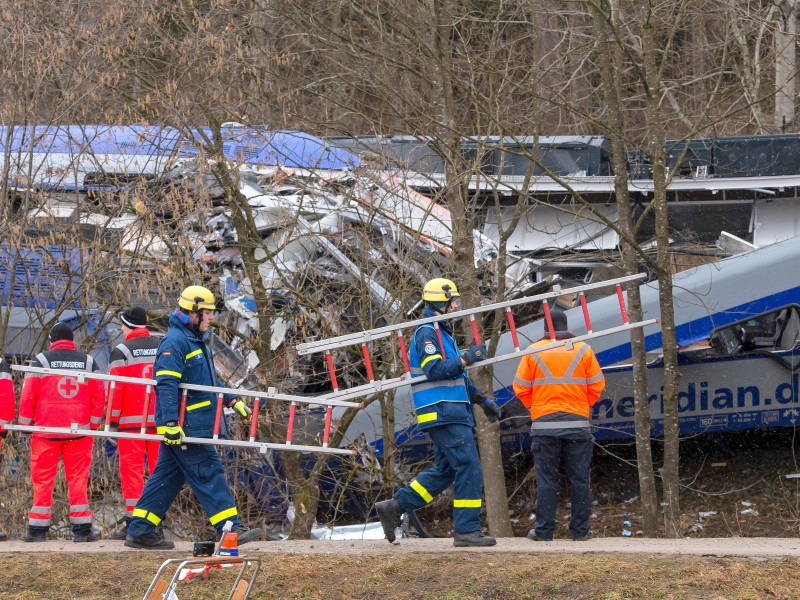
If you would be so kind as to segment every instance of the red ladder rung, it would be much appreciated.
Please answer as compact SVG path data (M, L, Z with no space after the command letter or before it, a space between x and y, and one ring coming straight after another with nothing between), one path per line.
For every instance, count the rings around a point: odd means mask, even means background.
M115 391L115 381L111 381L109 387L109 396L107 400L107 407L105 417L105 423L104 427L105 431L109 431L111 424L111 418L113 399Z
M332 406L328 406L326 410L325 422L323 434L323 442L322 446L327 448L329 443L330 433L332 421Z
M184 389L181 398L180 406L179 411L179 427L182 428L185 421L185 416L188 390Z
M556 337L552 320L552 316L550 308L546 300L543 304L543 308L545 316L546 325L551 341L555 341Z
M401 354L401 359L403 364L406 377L408 380L411 376L410 373L410 365L408 359L408 355L406 346L403 334L401 330L397 330L397 336Z
M369 382L374 382L374 376L373 369L371 363L369 351L366 343L362 343L362 352L364 357L366 369Z
M290 445L292 443L292 439L295 421L296 411L296 402L290 402L288 422L287 427L286 445Z
M625 302L621 285L617 283L616 290L619 301L622 320L624 324L629 324L629 319L626 308Z
M251 421L249 435L249 441L254 443L255 439L257 430L257 423L258 415L260 407L260 400L257 396L254 401L253 410L251 417Z
M585 322L585 326L588 333L592 333L592 327L585 295L583 292L580 292L579 299L582 309Z
M145 392L144 405L142 416L140 431L140 434L144 434L146 433L149 410L150 399L152 391L152 385L148 384L147 383Z
M325 355L333 390L334 392L338 392L338 382L336 376L333 359L331 352L328 350Z
M506 307L506 318L509 325L509 330L511 334L515 350L517 353L520 349L517 331L513 314L512 315L511 307Z
M474 344L481 344L481 338L478 330L478 326L474 314L470 314L470 324L472 329Z
M213 431L212 439L218 439L220 431L223 405L223 394L220 392L217 396L217 401L215 417Z

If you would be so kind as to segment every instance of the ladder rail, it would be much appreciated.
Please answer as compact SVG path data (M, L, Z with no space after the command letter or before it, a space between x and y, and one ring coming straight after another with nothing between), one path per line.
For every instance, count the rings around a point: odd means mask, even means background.
M211 386L181 383L178 387L183 390L193 390L257 398L309 404L322 404L340 407L360 408L359 403L343 402L336 400L325 400L318 396L305 396L276 393L272 387L266 392L236 388L230 388L219 386ZM81 382L87 379L96 379L106 381L130 383L135 384L156 386L156 380L149 379L110 375L91 372L79 372L70 370L28 366L24 365L11 365L12 369L16 371L56 375L70 376Z
M445 320L450 320L496 310L500 310L540 300L548 300L564 295L590 290L616 286L620 284L643 279L646 274L635 274L605 281L563 289L557 284L553 291L528 297L514 299L473 308L465 309L443 315L439 315L395 324L360 332L298 344L296 348L299 355L307 355L357 344L362 342L389 337L399 329L415 328L421 325L430 324Z
M180 443L257 449L263 455L269 450L286 450L346 455L351 456L358 454L355 450L316 446L255 441L188 437L182 437ZM3 426L5 430L29 433L40 433L85 436L101 438L120 438L140 440L163 441L163 435L134 433L80 429L77 424L67 427L50 427L31 425L8 424Z
M658 323L660 319L650 319L642 321L624 324L596 332L586 334L563 340L556 340L544 345L535 348L529 347L503 355L492 357L465 367L466 372L472 370L505 361L517 359L525 355L538 353L546 350L596 338ZM415 383L427 382L427 378L423 375L413 378L405 374L393 378L383 379L323 395L318 397L327 400L356 398L386 391Z

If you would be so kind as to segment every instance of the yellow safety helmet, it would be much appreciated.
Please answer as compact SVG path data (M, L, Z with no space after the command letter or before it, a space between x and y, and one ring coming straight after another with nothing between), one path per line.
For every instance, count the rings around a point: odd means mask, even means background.
M215 298L212 292L203 286L193 285L183 289L177 303L181 309L188 311L197 312L202 309L215 310L216 306Z
M423 300L427 302L446 302L453 298L461 296L460 295L454 281L444 278L436 278L427 282L423 289Z

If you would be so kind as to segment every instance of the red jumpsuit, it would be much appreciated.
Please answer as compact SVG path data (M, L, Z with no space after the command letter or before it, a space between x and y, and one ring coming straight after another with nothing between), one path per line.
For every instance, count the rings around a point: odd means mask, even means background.
M0 451L2 448L2 439L6 436L7 432L2 426L13 421L16 414L16 399L10 367L4 359L0 358Z
M74 531L82 526L91 525L92 515L89 507L87 486L91 463L93 441L92 437L59 433L46 433L34 432L31 441L31 475L33 486L33 506L29 514L29 527L49 527L52 510L52 493L60 457L62 457L69 495L69 515ZM19 424L62 428L77 424L78 429L98 429L102 422L105 397L103 382L94 378L79 382L77 377L36 373L26 373L20 400ZM50 350L37 354L31 366L73 371L77 373L99 371L92 357L75 349L74 341L60 340L50 344Z
M144 487L145 458L149 474L155 469L161 442L118 438L119 465L121 485L127 516L130 517ZM155 390L146 385L116 382L112 402L111 422L121 431L140 432L142 427L146 428L146 433L156 434L154 415ZM146 327L138 327L131 330L124 342L116 346L110 356L109 375L153 379L153 365L160 339L151 336ZM143 415L147 421L142 425Z

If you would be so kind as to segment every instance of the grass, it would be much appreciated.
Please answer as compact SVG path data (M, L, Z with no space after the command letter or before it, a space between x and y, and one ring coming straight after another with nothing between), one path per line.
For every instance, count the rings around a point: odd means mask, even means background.
M800 597L795 578L800 561L793 559L762 560L721 558L578 555L505 555L488 560L479 554L410 554L391 561L388 566L384 556L338 556L290 554L263 554L261 571L250 597L256 599L366 600L379 597L383 600L423 598L429 600L483 599L522 600L527 598L631 600L638 599L764 599L783 600ZM0 594L4 600L55 599L105 600L109 598L141 599L166 554L27 554L0 554ZM199 577L178 584L176 592L180 600L227 598L236 569L214 569L207 581Z

